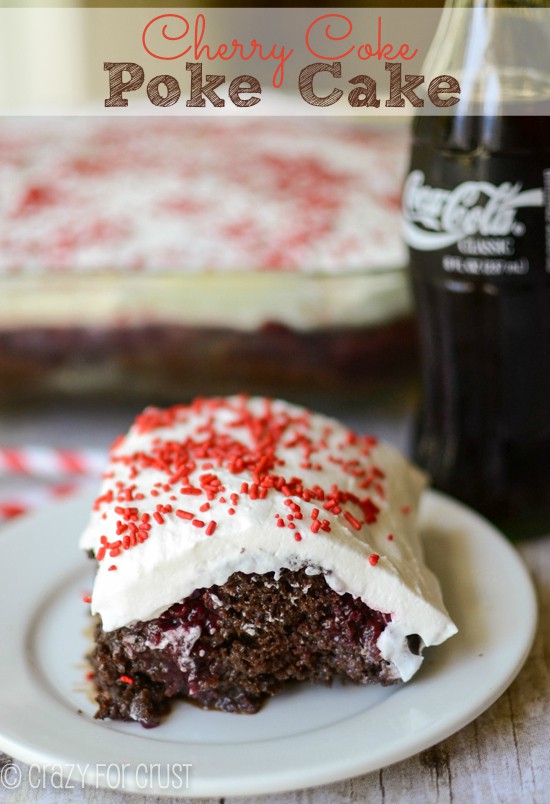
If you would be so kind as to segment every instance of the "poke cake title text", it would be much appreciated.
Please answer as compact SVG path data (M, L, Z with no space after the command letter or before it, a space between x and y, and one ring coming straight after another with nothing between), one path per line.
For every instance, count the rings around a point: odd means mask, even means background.
M229 36L226 41L209 31L207 19L202 13L191 19L180 14L168 13L153 17L142 30L142 44L146 55L160 61L175 62L177 69L149 76L141 63L126 61L104 61L103 67L108 77L108 96L104 101L105 107L128 107L131 98L144 88L149 102L156 107L170 107L179 103L191 108L235 106L242 108L257 106L262 100L263 82L245 69L248 62L261 63L270 68L270 90L297 90L299 99L310 106L323 108L346 104L352 107L379 108L424 107L426 103L441 108L452 107L460 101L460 84L452 75L425 76L408 72L406 64L418 55L418 48L404 41L391 41L385 36L383 18L379 14L371 31L358 30L350 18L343 14L329 13L316 16L303 32L304 54L313 61L297 64L301 57L294 48L281 43L260 41L254 37ZM350 62L384 64L384 82L364 73L350 74L347 69ZM244 72L230 74L225 65L244 63Z

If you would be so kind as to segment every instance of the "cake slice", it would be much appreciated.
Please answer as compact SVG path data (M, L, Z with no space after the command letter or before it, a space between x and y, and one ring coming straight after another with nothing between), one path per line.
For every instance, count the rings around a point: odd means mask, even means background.
M236 712L253 712L290 681L330 682L336 676L358 683L408 681L421 665L423 646L439 644L457 631L443 605L438 581L424 564L415 518L425 477L389 445L356 434L333 419L275 399L237 397L202 399L165 409L149 408L138 417L127 435L113 444L108 468L80 547L94 554L98 564L91 604L92 613L98 615L92 663L98 695L98 716L157 725L173 698L186 698L202 706Z

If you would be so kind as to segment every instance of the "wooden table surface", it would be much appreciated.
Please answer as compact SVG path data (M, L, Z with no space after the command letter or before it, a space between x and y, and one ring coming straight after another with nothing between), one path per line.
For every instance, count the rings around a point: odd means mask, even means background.
M533 802L544 804L550 803L550 536L520 543L518 547L532 574L538 595L540 609L537 636L531 655L517 678L497 702L473 722L443 742L407 760L362 777L319 788L251 799L226 798L225 804L250 801L266 804L324 804L411 802L465 802L503 802L513 804ZM140 795L131 795L76 785L74 789L55 789L49 779L36 790L29 785L27 765L0 753L0 801L29 804L35 802L101 802L117 804L154 800ZM18 771L9 767L12 762L19 768L21 783L9 790L1 780L16 781ZM27 439L36 440L35 428L27 423L21 430ZM108 427L104 439L106 444L113 434ZM17 432L10 428L10 437L15 443ZM74 425L75 439L80 431L77 420ZM0 417L0 427L6 434L5 424ZM401 441L402 425L396 440ZM200 800L211 802L219 799Z

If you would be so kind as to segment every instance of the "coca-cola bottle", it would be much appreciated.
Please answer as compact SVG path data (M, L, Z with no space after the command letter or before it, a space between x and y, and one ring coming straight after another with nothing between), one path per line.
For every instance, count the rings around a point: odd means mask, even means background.
M550 115L550 13L545 2L448 2L425 66L425 75L453 75L461 85L460 101L448 116L419 115L414 122L411 163L403 194L404 228L410 254L410 269L420 335L423 394L414 447L416 461L428 470L435 486L471 504L501 526L509 536L521 537L550 531Z

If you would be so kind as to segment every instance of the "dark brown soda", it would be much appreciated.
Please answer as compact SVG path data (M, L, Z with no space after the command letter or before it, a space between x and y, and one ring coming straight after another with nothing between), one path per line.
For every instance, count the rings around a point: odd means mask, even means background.
M550 244L549 192L550 184L550 116L531 116L533 109L525 108L525 114L502 117L467 116L459 117L420 117L415 122L411 169L422 169L428 186L451 190L466 181L485 181L497 186L504 182L521 182L524 189L546 187L544 207L517 209L517 220L526 233L514 239L513 255L507 258L510 263L522 260L530 267L524 274L500 275L444 270L442 261L456 256L465 263L456 244L437 250L410 249L410 270L417 313L421 349L423 396L414 445L415 460L429 472L435 486L463 500L495 522L509 536L517 538L550 532Z

